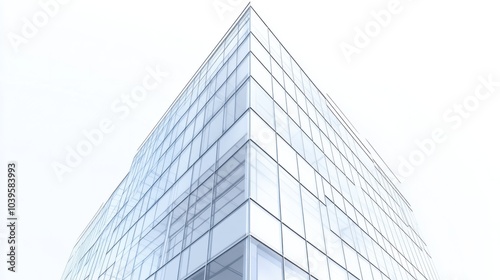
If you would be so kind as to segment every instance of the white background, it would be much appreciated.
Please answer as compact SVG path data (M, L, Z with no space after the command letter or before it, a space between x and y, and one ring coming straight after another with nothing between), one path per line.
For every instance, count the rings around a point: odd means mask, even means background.
M5 222L6 164L10 159L19 162L19 192L18 273L6 272L6 226L0 226L0 279L60 279L71 251L79 235L101 205L127 173L136 150L177 95L246 5L244 1L224 0L161 1L157 0L127 1L69 0L41 27L15 49L10 41L14 33L21 37L25 17L30 21L43 10L38 1L0 1L0 167L1 190L0 215ZM500 221L498 162L500 155L498 126L500 98L500 87L487 99L479 102L473 112L459 126L442 118L443 114L472 96L481 76L500 81L499 5L489 0L461 1L400 0L400 10L348 62L340 47L341 42L353 45L357 28L364 29L373 19L371 12L386 10L390 0L366 1L252 1L253 6L300 65L322 91L331 95L361 134L369 140L393 170L397 171L401 158L408 158L417 148L415 142L429 137L435 128L444 129L447 140L435 147L400 188L412 205L420 230L442 279L499 279ZM53 169L54 162L65 163L66 147L74 148L85 139L82 131L96 129L103 119L113 120L114 128L71 172L65 173L60 182ZM122 94L129 95L147 74L146 67L157 67L171 74L122 120L110 107ZM213 4L228 9L218 11Z

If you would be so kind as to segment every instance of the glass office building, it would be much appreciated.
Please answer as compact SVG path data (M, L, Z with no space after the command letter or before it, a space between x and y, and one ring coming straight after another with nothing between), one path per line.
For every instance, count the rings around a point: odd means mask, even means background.
M252 8L247 7L192 78L139 149L129 172L81 235L70 257L62 279L191 280L368 279L437 279L431 260L417 231L410 206L390 178L390 172L376 154L357 134L329 97L321 93Z

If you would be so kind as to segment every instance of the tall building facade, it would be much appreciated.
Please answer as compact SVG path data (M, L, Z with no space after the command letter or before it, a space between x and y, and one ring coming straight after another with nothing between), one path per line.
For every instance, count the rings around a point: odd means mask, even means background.
M251 7L247 7L180 94L139 149L133 161L130 171L83 232L70 257L62 279L188 280L268 280L291 279L303 280L404 279L437 279L425 244L417 232L410 206L389 177L390 172L376 155L355 132L330 99L321 93Z

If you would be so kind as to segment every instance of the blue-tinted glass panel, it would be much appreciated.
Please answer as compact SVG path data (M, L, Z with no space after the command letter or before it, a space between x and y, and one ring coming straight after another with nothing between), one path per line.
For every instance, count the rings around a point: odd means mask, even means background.
M250 280L278 280L283 279L282 262L282 258L277 254L268 248L257 241L253 240L252 239L250 251L251 275Z
M285 276L284 280L309 280L309 275L304 271L299 268L292 263L286 260L285 259L284 272Z
M279 212L279 199L278 176L277 163L256 146L252 145L250 157L251 162L250 166L250 185L251 197L268 211L276 217L280 217Z
M245 243L246 242L242 241L226 252L221 255L211 262L209 264L207 268L207 280L242 280L246 278L244 278Z
M225 249L231 245L246 234L247 230L247 205L244 205L234 212L214 227L211 234L211 249L210 253L212 257L218 254ZM219 278L213 278L216 279L221 279Z
M279 178L281 206L282 222L288 226L297 233L303 237L304 237L304 227L303 220L302 205L300 191L300 186L298 182L288 173L284 169L280 168L279 174Z

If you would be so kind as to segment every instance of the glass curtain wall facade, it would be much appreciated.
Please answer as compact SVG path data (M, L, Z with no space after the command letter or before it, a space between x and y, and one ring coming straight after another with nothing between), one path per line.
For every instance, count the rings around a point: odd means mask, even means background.
M139 149L129 172L81 235L70 257L62 279L117 279L134 280L145 279L192 280L367 279L437 279L425 244L417 232L411 209L388 176L383 165L363 143L329 99L320 92L251 7L247 7L177 98Z

